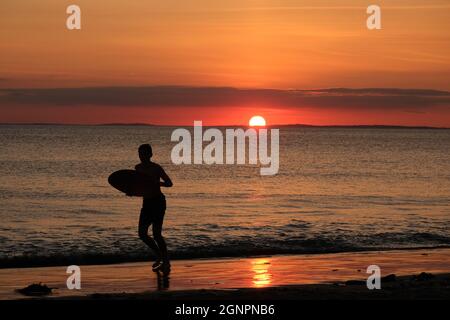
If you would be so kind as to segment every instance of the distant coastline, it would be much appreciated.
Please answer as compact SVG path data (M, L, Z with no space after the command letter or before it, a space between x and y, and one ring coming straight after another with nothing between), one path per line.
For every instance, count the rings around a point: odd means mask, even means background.
M388 125L321 125L299 124L275 124L266 126L273 129L273 127L280 128L343 128L374 129L432 129L443 130L450 129L450 127L417 126ZM146 123L107 123L89 124L67 123L0 123L0 126L105 126L103 127L112 126L126 126L159 127L191 127L191 125L162 125ZM204 127L248 127L247 125L231 124L229 125L204 125Z

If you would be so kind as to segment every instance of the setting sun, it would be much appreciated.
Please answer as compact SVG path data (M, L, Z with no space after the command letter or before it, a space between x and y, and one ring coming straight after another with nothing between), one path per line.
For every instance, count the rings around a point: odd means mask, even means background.
M253 116L249 121L249 126L266 126L266 120L261 116Z

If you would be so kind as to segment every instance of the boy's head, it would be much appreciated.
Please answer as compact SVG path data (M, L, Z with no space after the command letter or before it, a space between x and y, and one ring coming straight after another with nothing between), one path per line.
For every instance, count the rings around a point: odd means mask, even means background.
M150 159L153 155L152 150L152 146L151 148L150 144L141 144L138 149L139 157L142 162L149 161Z

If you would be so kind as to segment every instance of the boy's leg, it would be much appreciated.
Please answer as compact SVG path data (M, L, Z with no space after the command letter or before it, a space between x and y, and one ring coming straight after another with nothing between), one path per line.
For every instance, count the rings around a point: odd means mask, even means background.
M166 208L166 200L163 195L158 202L155 202L155 206L154 217L152 228L153 236L159 248L161 255L162 260L166 266L170 266L168 257L167 246L165 240L162 235L162 229Z
M153 235L155 242L156 242L160 252L161 256L163 262L168 262L168 258L167 247L166 243L162 235L163 216L161 219L156 219L158 220L154 222L152 226Z
M142 210L141 213L139 221L138 231L139 237L148 247L152 249L157 256L157 260L161 257L161 253L159 248L157 244L153 238L148 235L148 230L150 226L152 223L151 219L149 219L147 214Z

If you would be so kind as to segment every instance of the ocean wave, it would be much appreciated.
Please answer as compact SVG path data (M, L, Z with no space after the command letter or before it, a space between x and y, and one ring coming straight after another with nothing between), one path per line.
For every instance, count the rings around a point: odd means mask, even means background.
M185 241L175 241L170 244L170 259L191 259L237 257L285 254L316 254L350 252L391 250L427 248L443 248L450 247L450 238L443 235L423 232L409 233L385 233L372 235L354 235L347 237L341 235L329 236L316 235L315 237L291 236L273 238L267 237L244 236L233 238L226 237L219 241L206 235L199 235L191 238L190 244ZM63 243L66 247L65 251L52 253L48 251L40 250L40 246L45 246L45 243L34 242L33 254L13 255L0 256L0 268L13 268L47 266L56 266L123 263L128 262L150 261L154 258L150 251L142 244L137 239L134 243L117 241L113 242L114 251L107 247L89 246L82 248L70 248L70 243Z

